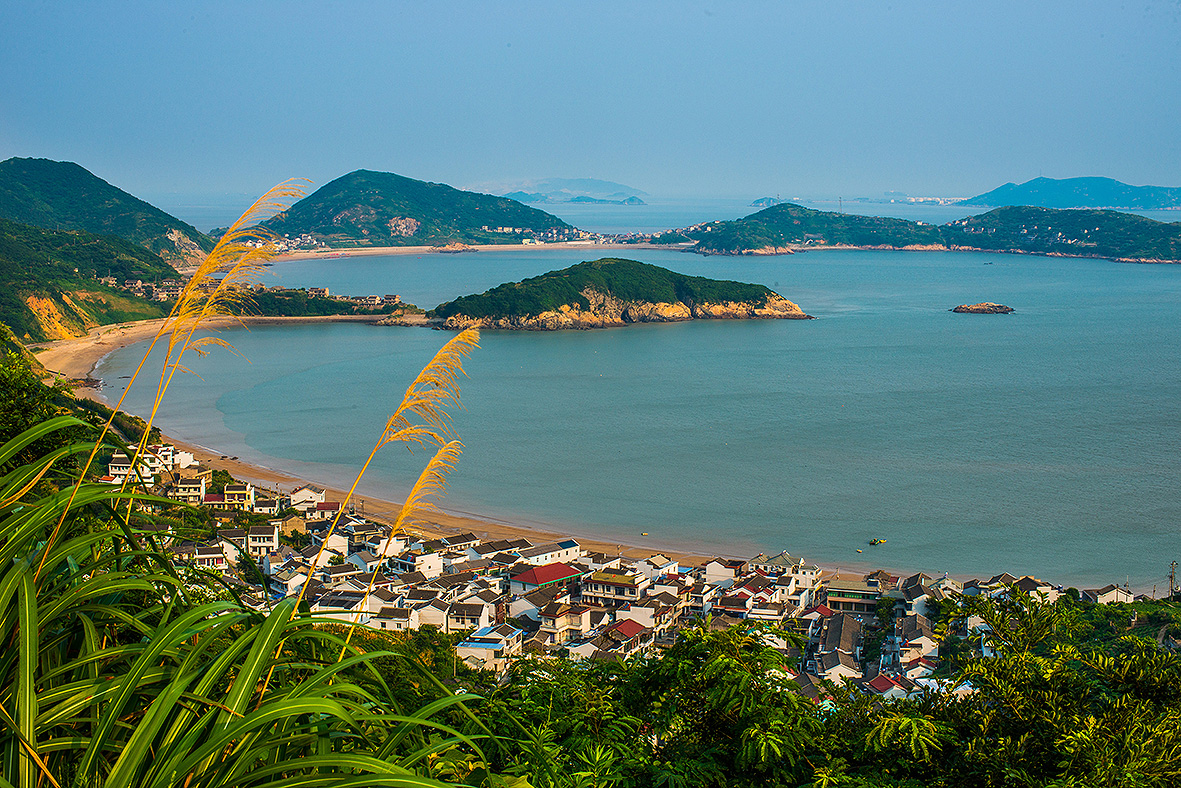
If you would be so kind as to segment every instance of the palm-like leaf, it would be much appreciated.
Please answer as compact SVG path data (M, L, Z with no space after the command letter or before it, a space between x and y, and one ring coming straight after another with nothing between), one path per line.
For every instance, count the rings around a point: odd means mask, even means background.
M100 484L68 484L56 491L27 493L0 506L0 628L11 648L0 654L0 762L5 780L21 788L43 785L217 786L440 785L428 777L430 754L459 747L483 763L478 744L434 717L462 708L466 699L456 696L407 714L398 708L371 666L385 652L358 653L287 600L265 616L231 602L191 605L166 556L143 546L135 523L111 525L117 505L142 495ZM24 489L30 476L50 479L52 461L41 460L0 474L0 490ZM14 447L45 432L44 428L0 447L0 458L14 456ZM65 527L55 545L47 542L64 510ZM77 427L72 419L59 419L55 428ZM263 675L272 675L268 694L262 695Z

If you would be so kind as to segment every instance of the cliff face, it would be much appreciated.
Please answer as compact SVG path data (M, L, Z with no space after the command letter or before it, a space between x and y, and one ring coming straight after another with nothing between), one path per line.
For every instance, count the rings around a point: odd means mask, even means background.
M496 318L473 318L463 315L453 315L444 321L443 328L461 330L472 326L484 329L541 330L586 329L620 326L633 323L676 322L695 319L812 319L794 303L773 293L763 305L737 302L714 303L625 301L587 287L581 293L590 304L589 310L577 305L566 304L555 310L543 312L536 316L519 316Z

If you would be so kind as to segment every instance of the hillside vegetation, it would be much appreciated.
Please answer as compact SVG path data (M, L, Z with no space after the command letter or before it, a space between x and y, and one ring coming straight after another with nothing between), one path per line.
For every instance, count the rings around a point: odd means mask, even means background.
M1000 208L938 226L896 218L863 216L814 210L786 202L734 221L715 222L682 232L696 242L692 250L705 254L752 254L771 247L775 249L838 246L881 248L938 248L1112 258L1120 260L1181 262L1181 222L1163 223L1137 215L1107 210L1063 210L1025 206Z
M476 318L532 317L568 305L589 310L590 304L582 292L588 288L623 301L662 303L721 303L736 302L764 305L773 292L764 286L683 275L660 267L626 259L605 258L554 271L516 283L505 283L482 294L466 296L439 306L429 314L442 319L458 315Z
M143 247L173 262L181 262L198 258L213 248L212 240L192 226L114 186L75 163L28 158L11 158L0 163L0 217L51 230L79 230L97 234L114 235Z
M1121 259L1181 261L1181 222L1165 223L1137 215L1107 210L1062 210L1024 206L1002 208L945 225L940 229L947 245L992 251L1016 251L1073 256L1092 256Z
M704 230L691 233L698 242L694 250L706 253L738 253L736 251L809 244L864 246L900 246L941 244L941 238L936 227L896 218L863 216L814 210L792 203L781 203L739 220L712 223Z
M1146 210L1168 209L1181 207L1181 187L1133 186L1110 178L1098 177L1084 177L1061 179L1039 177L1019 185L1011 182L983 194L961 201L959 205L976 206L1035 206L1064 209L1075 208L1100 208Z
M133 243L111 236L100 236L85 232L66 232L46 230L0 219L0 318L22 341L35 341L80 335L94 325L157 317L163 314L160 305L101 284L95 277L112 276L119 280L134 279L153 281L178 276L177 272L159 257Z
M333 180L263 225L279 234L294 236L307 234L330 246L374 246L433 245L456 241L464 243L502 243L519 242L523 235L574 229L557 217L507 198L459 190L443 184L420 181L391 173L358 170ZM532 231L526 234L497 232L483 229L505 227Z

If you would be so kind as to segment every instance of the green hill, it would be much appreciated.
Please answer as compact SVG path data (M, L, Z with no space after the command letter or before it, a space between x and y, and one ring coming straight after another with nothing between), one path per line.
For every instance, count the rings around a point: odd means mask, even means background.
M21 357L29 366L33 373L39 377L43 377L47 374L45 369L38 359L34 356L16 336L8 326L0 321L0 359L6 358L9 353L14 353Z
M574 230L559 218L507 198L458 190L447 185L416 180L391 173L357 170L334 180L264 224L281 235L298 236L306 233L331 246L375 246L436 245L450 242L473 243L519 243L523 237L554 239L565 237ZM498 232L496 228L511 228L514 232Z
M1012 182L957 204L971 206L1034 206L1064 209L1075 208L1098 208L1136 210L1153 210L1181 208L1181 187L1133 186L1113 179L1100 177L1084 177L1061 179L1040 177L1019 185Z
M0 322L7 324L18 338L27 341L63 338L81 334L94 325L161 316L163 312L160 305L101 284L96 278L110 276L118 280L137 279L154 282L179 275L159 257L133 243L111 236L101 236L83 232L52 231L0 219Z
M939 228L946 246L989 251L1010 251L1071 256L1169 262L1181 262L1181 222L1166 223L1133 214L1107 210L1063 210L1025 206L1011 206L952 222Z
M696 242L693 250L703 254L760 254L814 247L848 246L866 248L938 248L1110 258L1120 260L1181 262L1181 223L1165 223L1132 214L1106 210L1064 210L1026 206L1001 208L939 226L906 220L820 211L785 202L735 221L716 222L681 232Z
M693 250L708 254L738 254L806 245L897 246L931 245L941 243L937 228L902 219L863 216L814 210L792 203L780 203L739 220L711 223L689 235L698 242Z
M578 264L515 283L505 283L482 294L466 296L441 305L428 314L450 328L480 325L484 327L544 330L567 328L592 328L638 322L666 322L699 318L722 318L739 319L759 317L807 318L800 308L765 286L689 276L633 260L608 258Z
M114 235L139 245L174 263L196 259L213 248L213 241L190 225L108 183L75 163L27 158L11 158L0 163L0 217L51 230L80 230L92 233Z

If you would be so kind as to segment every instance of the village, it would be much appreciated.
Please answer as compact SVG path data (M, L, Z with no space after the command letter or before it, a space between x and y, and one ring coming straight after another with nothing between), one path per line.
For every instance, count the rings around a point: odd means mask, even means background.
M123 451L111 456L103 482L140 481L152 491L205 512L212 524L206 539L172 538L164 545L178 566L191 568L195 584L216 577L251 607L263 611L285 597L300 597L322 618L395 633L428 627L461 637L455 653L469 667L504 674L515 659L558 655L576 659L618 660L667 648L680 628L705 620L716 629L744 621L765 622L800 637L783 639L778 645L798 666L791 676L803 694L814 700L822 696L822 681L847 682L869 694L902 698L941 687L939 621L942 606L973 595L1001 596L1018 590L1052 603L1066 590L1035 578L1006 575L964 582L919 573L903 578L880 569L865 575L836 574L784 552L741 559L717 557L689 567L658 553L639 559L586 550L574 537L539 544L527 539L481 539L472 532L441 536L394 533L392 527L327 498L326 489L304 483L286 494L260 489L198 463L192 453L161 444L149 448L134 465ZM989 653L983 621L967 615L953 634L979 653ZM1132 592L1114 584L1078 592L1084 600L1101 605L1134 601Z

